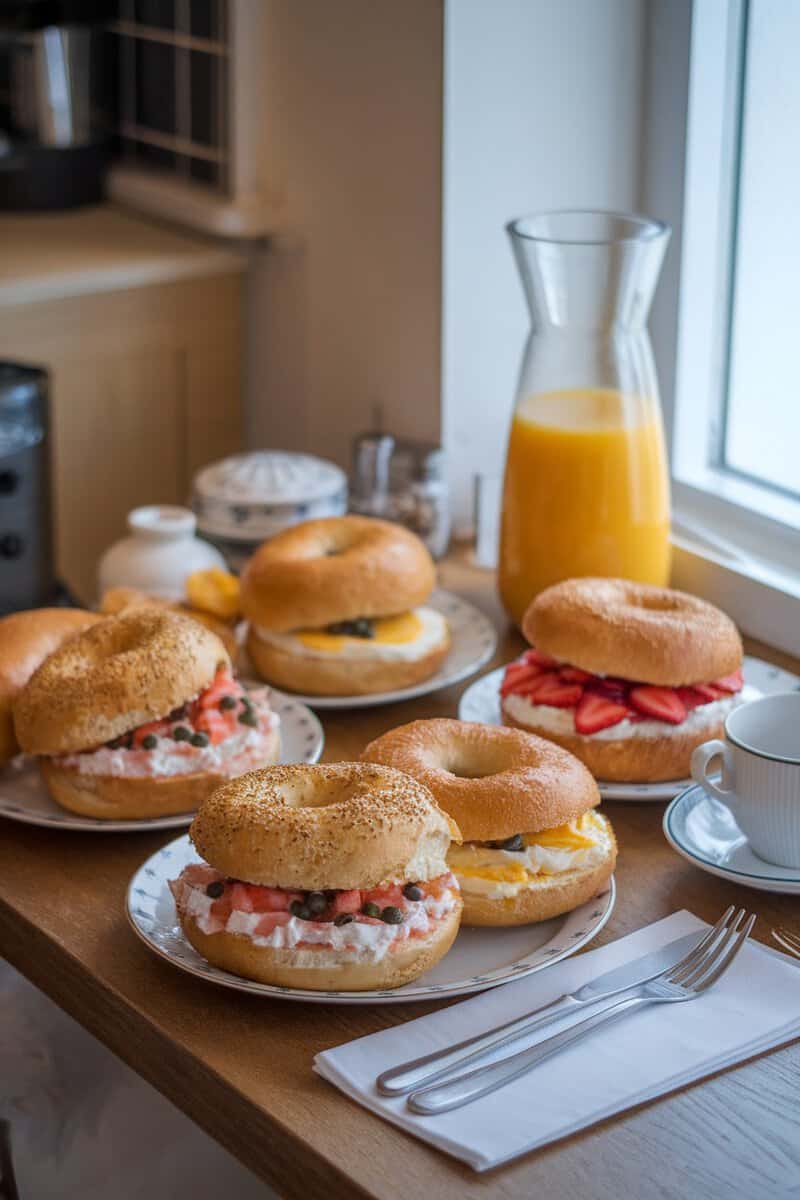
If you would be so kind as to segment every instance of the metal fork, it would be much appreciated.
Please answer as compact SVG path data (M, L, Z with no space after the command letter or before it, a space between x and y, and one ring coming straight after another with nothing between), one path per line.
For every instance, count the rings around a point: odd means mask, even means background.
M772 929L772 937L781 947L796 957L800 959L800 936L797 935L784 928Z
M628 993L633 986L637 986L661 975L668 969L667 965L659 965L653 970L612 989L601 991L596 986L603 976L548 1004L453 1045L392 1067L376 1077L376 1088L383 1095L394 1097L411 1093L449 1076L459 1073L468 1065L475 1065L488 1054L513 1043L569 1015L576 1015L584 1010L593 1011L598 1004ZM711 929L701 938L692 939L692 945L669 967L690 966L726 929L735 907L730 906Z
M411 1093L406 1104L412 1111L424 1115L433 1115L463 1106L520 1077L545 1059L577 1041L602 1024L644 1005L662 1003L678 1003L696 999L717 981L732 964L753 927L756 917L740 909L729 922L723 934L699 954L667 969L653 979L633 987L585 1019L523 1051L508 1056L499 1062L481 1067Z

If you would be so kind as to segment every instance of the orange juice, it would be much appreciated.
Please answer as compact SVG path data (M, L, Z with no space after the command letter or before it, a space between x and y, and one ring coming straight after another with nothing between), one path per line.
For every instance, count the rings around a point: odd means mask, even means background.
M571 576L618 576L662 586L667 585L670 562L669 535L669 485L660 410L656 400L608 389L596 388L554 392L526 397L517 406L510 433L503 499L499 580L502 603L518 625L531 599L543 588Z

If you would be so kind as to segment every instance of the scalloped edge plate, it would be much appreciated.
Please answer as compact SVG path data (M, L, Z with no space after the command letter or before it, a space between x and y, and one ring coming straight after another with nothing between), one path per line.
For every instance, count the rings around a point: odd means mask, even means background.
M429 972L416 981L399 988L367 992L345 991L315 991L272 986L244 979L218 968L204 960L185 939L178 924L167 879L176 877L186 864L199 858L185 834L152 854L133 875L126 897L126 914L134 931L150 950L179 969L218 985L261 996L311 1003L348 1004L405 1003L473 994L522 978L571 955L595 938L611 916L617 894L613 877L604 891L571 913L540 924L507 928L461 928L451 951Z

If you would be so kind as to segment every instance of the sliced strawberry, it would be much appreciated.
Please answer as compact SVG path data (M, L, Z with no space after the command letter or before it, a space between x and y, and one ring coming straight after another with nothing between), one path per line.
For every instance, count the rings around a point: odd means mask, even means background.
M501 694L505 695L511 692L515 692L535 679L541 676L545 669L536 664L512 663L506 669L501 687Z
M254 931L256 936L264 937L268 937L276 927L286 925L291 918L289 912L269 912L262 916Z
M717 700L728 693L723 691L713 684L703 683L694 685L691 690L695 692L700 698L700 704L706 704Z
M585 684L596 678L589 672L573 666L565 666L560 668L558 672L559 676L564 682L580 684Z
M708 702L707 697L703 696L695 687L677 687L675 691L684 705L688 713L695 708Z
M557 660L535 648L531 648L524 653L523 660L528 664L534 664L546 669L551 669L558 666Z
M329 910L333 918L341 913L358 913L362 903L360 890L356 889L346 890L338 891L329 905Z
M628 692L628 686L619 680L599 677L595 677L586 686L587 690L592 691L593 693L623 702L626 700Z
M612 727L622 721L628 714L627 705L611 698L593 691L585 691L578 704L575 715L575 728L578 733L588 735L596 733L603 729Z
M538 679L527 693L532 703L562 708L574 707L580 701L583 689L580 685L564 683L555 672L549 672Z
M637 711L655 719L676 725L682 723L687 715L687 709L677 692L672 688L647 685L642 685L631 688L629 695L629 702Z
M713 682L712 686L722 690L724 693L734 694L742 689L744 682L741 668L734 672Z

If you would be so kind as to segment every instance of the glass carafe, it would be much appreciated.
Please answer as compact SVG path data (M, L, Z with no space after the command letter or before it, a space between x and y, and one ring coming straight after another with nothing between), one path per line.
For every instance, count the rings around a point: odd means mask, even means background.
M669 481L658 387L646 321L670 231L663 223L635 216L595 211L565 211L520 218L508 227L533 323L523 358L507 453L502 510L499 585L504 607L517 625L533 597L546 586L571 576L617 576L664 586L669 574Z

